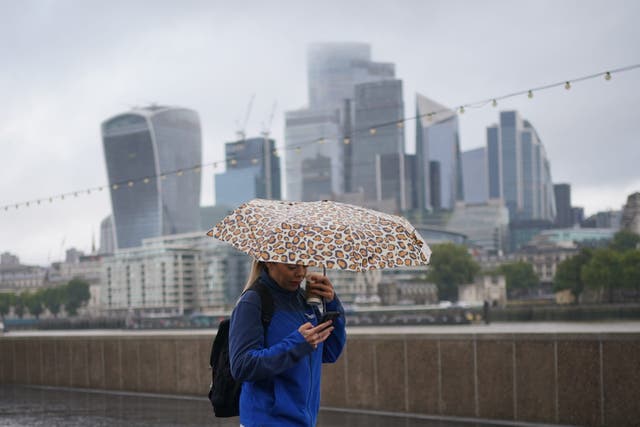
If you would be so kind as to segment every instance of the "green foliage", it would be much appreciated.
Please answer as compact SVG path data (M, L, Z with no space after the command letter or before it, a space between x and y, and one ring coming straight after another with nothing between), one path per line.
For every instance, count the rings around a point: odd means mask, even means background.
M22 294L16 294L13 300L14 313L20 318L24 318L23 317L25 313L25 303L24 298Z
M4 318L10 311L12 304L13 306L14 295L11 293L0 293L0 319L4 320Z
M629 231L621 230L615 234L611 243L609 247L613 250L623 252L634 249L639 248L640 242L640 235L634 233Z
M527 262L518 261L513 263L505 264L500 267L500 271L505 275L507 291L512 294L522 293L525 290L533 288L539 284L539 279L535 273L532 265Z
M44 305L54 317L57 317L60 311L64 296L64 292L63 288L59 287L53 288L46 288L42 290L42 296Z
M89 283L84 280L77 278L73 278L65 287L65 308L69 315L75 316L79 308L90 299Z
M472 283L476 274L480 271L480 267L471 256L465 246L457 245L450 243L433 245L428 279L437 285L440 299L445 300L456 301L458 294L457 286L463 284Z
M33 293L25 292L22 296L24 303L26 307L32 315L38 319L40 315L44 310L42 299L42 292L35 292Z
M576 255L566 259L559 263L553 281L553 288L554 292L569 289L576 298L577 301L584 289L584 282L581 275L582 267L588 263L592 256L592 250L588 248L584 248Z
M640 298L640 250L633 250L631 251L627 251L622 254L621 264L622 268L622 286L629 289L636 289L636 299Z
M622 261L622 255L618 252L608 248L595 250L590 261L581 268L581 276L586 286L593 288L603 288L608 291L608 302L613 302L614 289L620 286L622 275L621 269Z

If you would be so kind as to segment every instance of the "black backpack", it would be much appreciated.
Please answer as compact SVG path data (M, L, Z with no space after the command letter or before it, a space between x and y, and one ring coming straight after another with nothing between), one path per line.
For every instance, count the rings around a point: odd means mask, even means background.
M225 319L219 325L217 333L212 345L210 356L210 363L212 378L210 389L208 396L213 408L214 413L216 417L233 417L239 415L239 403L241 387L242 383L235 380L231 374L229 354L229 335L230 319ZM273 315L274 309L273 297L267 286L258 279L251 285L250 289L257 291L260 296L261 304L261 318L265 333Z

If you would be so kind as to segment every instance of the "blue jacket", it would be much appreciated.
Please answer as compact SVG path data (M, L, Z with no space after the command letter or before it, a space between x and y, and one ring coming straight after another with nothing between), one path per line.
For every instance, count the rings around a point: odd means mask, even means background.
M327 340L315 350L298 331L299 327L308 321L317 326L319 313L305 301L302 290L288 291L280 287L263 271L260 277L272 293L274 304L274 314L265 335L261 320L261 302L258 293L252 290L245 292L234 309L231 318L229 342L230 359L232 374L236 380L243 381L240 399L240 423L246 427L287 426L315 426L319 409L320 394L321 364L336 362L343 348L346 340L344 309L336 296L327 306L327 310L339 311L343 314L332 323L335 328Z

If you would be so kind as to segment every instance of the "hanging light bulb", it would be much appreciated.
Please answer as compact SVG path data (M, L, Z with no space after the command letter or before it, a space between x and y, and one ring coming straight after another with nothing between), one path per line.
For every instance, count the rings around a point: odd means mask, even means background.
M231 159L230 163L233 167L234 166L237 164L237 160L235 159Z
M199 166L197 166L193 168L194 173L200 173L201 169L201 167Z
M529 90L527 95L529 99L533 98L533 94L532 90Z
M370 134L373 135L375 135L377 133L377 129L375 128L371 128L370 130Z
M435 113L428 113L427 117L429 122L431 122L433 119L433 115L435 115Z
M301 153L301 149L298 145L295 149L296 154L300 154Z
M326 143L326 140L324 138L321 138L317 141L319 145L320 143L321 145Z
M612 77L610 72L606 71L608 72L606 72L604 77L606 81L612 80L611 79Z
M350 138L346 137L343 140L344 144L346 145L350 144L351 140L350 142Z
M564 86L564 87L566 90L570 90L571 89L571 85L569 81L567 81Z
M251 161L254 165L258 163L258 159L257 158L253 158Z
M144 177L143 183L147 184L151 181L150 180L147 176L145 179Z
M493 99L492 102L492 106L495 107L499 104L497 102L496 99Z
M464 106L461 106L459 109L459 113L462 114L464 114L465 111Z
M161 180L166 180L167 177L166 174L161 174L163 175L160 175Z
M404 122L400 121L398 122L397 123L397 127L399 128L403 128L404 126Z
M177 176L182 176L184 172L181 170L180 169L177 173Z
M129 181L127 185L129 186L127 187L133 187L134 183L133 181Z

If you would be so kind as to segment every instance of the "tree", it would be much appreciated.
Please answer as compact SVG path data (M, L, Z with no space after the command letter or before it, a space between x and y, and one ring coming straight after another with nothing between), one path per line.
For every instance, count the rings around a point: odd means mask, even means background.
M601 289L608 291L608 302L611 303L614 299L614 289L621 287L621 264L622 256L620 253L608 248L604 249L599 249L594 252L591 260L581 269L581 275L586 285L592 288Z
M622 286L629 289L635 289L636 301L640 300L640 250L631 250L622 254L621 264L622 266Z
M77 315L77 310L90 299L89 283L84 280L77 278L73 278L65 287L65 308L68 314L73 316Z
M458 293L457 287L462 284L472 283L476 274L480 271L480 267L470 255L466 247L450 243L433 245L428 280L436 284L438 288L439 298L442 300L456 301Z
M500 267L500 271L505 275L507 291L512 295L521 293L538 285L539 283L539 279L535 273L532 265L527 262L520 261L512 263L505 264Z
M64 290L60 287L56 287L52 288L47 288L43 290L43 304L56 319L60 311L64 295Z
M20 318L24 318L23 317L25 313L25 305L24 298L22 294L16 294L13 300L14 313Z
M40 315L44 310L42 299L42 293L37 291L33 293L24 293L23 296L24 303L27 308L32 315L38 319Z
M14 295L11 293L0 293L0 319L4 322L5 317L10 311L11 307L13 303Z
M580 296L584 290L584 281L582 278L581 273L582 267L588 263L592 256L593 251L588 248L583 248L578 254L566 259L559 263L553 281L553 287L554 293L568 288L578 301Z
M626 230L621 230L615 234L611 243L609 247L615 251L624 252L628 250L632 250L638 248L640 244L640 235Z

